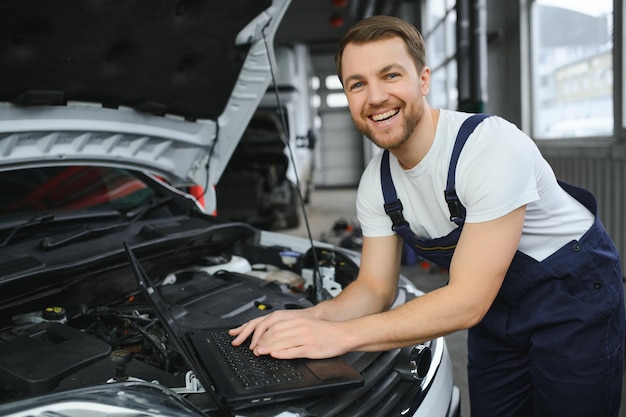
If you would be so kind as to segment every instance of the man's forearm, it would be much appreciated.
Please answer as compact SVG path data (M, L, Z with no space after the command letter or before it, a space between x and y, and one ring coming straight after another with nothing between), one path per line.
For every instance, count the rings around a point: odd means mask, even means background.
M385 350L417 344L458 330L465 329L475 324L477 308L449 287L444 287L432 291L408 302L392 310L385 311L380 314L370 314L344 322L342 333L343 337L340 343L344 343L345 351L376 351Z
M344 289L339 295L332 299L324 301L311 309L314 318L331 321L345 321L384 311L392 305L396 291L391 292L387 289L383 290L377 290L363 281L356 280Z

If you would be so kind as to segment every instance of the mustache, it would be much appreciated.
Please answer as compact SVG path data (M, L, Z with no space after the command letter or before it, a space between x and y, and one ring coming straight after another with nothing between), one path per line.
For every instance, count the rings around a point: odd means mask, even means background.
M370 105L365 108L364 111L365 114L368 115L376 114L392 110L398 110L402 108L402 106L398 104L393 104L387 103L384 105Z

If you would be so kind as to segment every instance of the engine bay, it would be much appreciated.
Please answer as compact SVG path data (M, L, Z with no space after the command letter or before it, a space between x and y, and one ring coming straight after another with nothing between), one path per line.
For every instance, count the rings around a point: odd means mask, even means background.
M116 382L141 381L162 385L178 393L194 393L201 389L193 374L148 303L131 283L134 279L129 268L118 268L99 277L92 276L51 296L29 301L17 308L0 333L0 403L39 395ZM250 319L277 309L305 308L315 302L311 287L312 261L284 248L265 248L275 254L268 259L279 259L276 265L253 263L247 257L221 254L201 258L196 264L155 274L153 268L149 268L151 281L168 304L176 306L177 317L188 328L206 328L238 325ZM314 257L325 273L324 280L331 293L355 279L358 268L347 256L325 249L316 249L318 257ZM105 287L108 297L94 295ZM116 294L117 300L109 301L111 294ZM39 308L23 309L40 304ZM102 288L103 280L109 283ZM93 301L108 300L100 303Z

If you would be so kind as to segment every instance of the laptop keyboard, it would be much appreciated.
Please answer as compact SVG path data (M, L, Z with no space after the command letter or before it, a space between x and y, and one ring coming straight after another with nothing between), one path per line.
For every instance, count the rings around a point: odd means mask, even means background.
M245 343L239 346L234 346L230 343L233 339L226 331L218 330L209 333L209 337L222 353L242 384L246 388L252 388L260 386L265 386L278 385L295 382L305 379L300 371L289 361L276 359L269 356L255 356L249 348L249 344Z

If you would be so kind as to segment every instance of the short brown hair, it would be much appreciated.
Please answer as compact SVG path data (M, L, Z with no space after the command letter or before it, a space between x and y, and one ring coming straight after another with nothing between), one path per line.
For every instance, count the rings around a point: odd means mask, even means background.
M348 30L340 42L335 59L337 73L341 82L343 83L341 71L342 71L342 56L345 48L349 43L361 44L374 41L391 38L398 35L405 43L409 53L412 57L419 73L426 66L425 42L420 32L411 24L397 17L384 15L379 15L366 18L358 22Z

